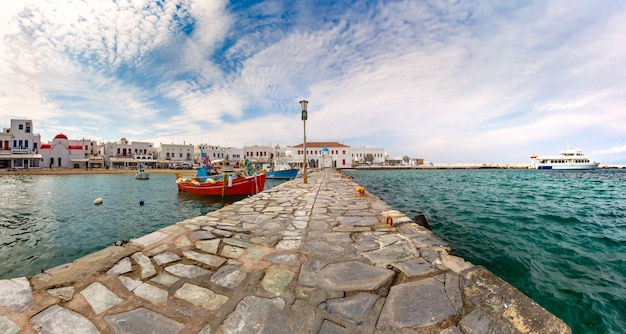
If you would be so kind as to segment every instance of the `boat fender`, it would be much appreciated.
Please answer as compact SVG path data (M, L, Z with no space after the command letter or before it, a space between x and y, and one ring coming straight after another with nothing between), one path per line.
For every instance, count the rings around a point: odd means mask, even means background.
M139 205L142 206L144 205L144 201L142 198L139 202Z
M103 203L103 199L102 198L98 198L93 201L94 205L98 205Z
M431 228L424 215L420 214L422 215L419 215L414 218L414 222L419 225L428 229L429 230L431 230Z
M387 216L386 220L386 224L390 226L390 227L393 226L393 218L391 216Z
M229 188L232 187L233 179L231 175L229 175L228 178L228 186Z

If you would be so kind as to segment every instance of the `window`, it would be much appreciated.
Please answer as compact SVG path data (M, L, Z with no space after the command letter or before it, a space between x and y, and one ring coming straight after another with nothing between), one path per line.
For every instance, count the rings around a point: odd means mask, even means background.
M19 124L18 127L19 130L23 130L24 129L24 125L23 124Z
M28 140L25 140L24 148L27 149L28 149L29 144Z

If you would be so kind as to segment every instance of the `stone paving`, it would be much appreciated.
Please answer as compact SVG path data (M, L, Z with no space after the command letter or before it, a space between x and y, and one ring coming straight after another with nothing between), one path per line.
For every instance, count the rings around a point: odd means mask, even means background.
M352 180L333 169L310 174L307 185L296 179L203 216L183 221L119 246L113 246L32 277L0 280L0 333L310 333L572 333L568 326L504 281L483 268L450 254L448 246L431 232L369 193L360 194Z

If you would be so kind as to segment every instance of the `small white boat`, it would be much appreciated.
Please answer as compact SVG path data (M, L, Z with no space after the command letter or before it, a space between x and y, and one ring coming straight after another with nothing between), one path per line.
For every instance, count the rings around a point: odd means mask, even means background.
M145 180L149 179L149 174L145 172L144 167L139 167L138 172L135 176L135 178L141 180Z
M535 155L531 156L531 162L528 169L553 170L592 170L598 168L599 162L592 161L587 157L585 155L581 149L574 149L570 147L569 143L566 142L567 146L567 150L559 152L559 155Z
M285 160L281 159L274 159L271 169L267 171L267 179L292 179L297 177L299 170L290 166Z

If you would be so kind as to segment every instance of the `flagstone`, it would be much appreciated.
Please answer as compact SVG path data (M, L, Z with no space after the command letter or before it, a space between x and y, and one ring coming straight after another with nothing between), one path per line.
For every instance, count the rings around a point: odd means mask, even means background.
M165 268L166 271L178 277L191 278L207 275L211 274L212 272L193 265L177 264Z
M107 272L107 276L112 276L124 274L132 271L132 265L130 260L128 257L124 257L119 261Z
M33 303L34 299L29 281L24 277L4 280L0 280L0 307L4 307L12 310L18 312L22 311Z
M116 305L120 304L125 301L112 292L99 282L94 282L80 292L91 306L95 314L99 314L103 312Z
M173 334L178 333L184 328L184 324L168 318L154 311L142 308L131 311L112 315L108 315L104 317L106 321L116 334L129 333L168 333Z

